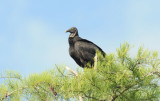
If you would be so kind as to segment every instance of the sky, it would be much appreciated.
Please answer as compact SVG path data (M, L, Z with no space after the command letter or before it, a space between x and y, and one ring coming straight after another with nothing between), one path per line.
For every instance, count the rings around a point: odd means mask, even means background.
M74 60L69 56L68 49L69 48L68 41L69 33L65 33L65 29L66 30L73 26L78 28L79 34L81 38L87 39L95 43L103 49L107 53L115 53L117 48L123 43L127 41L130 44L135 46L132 50L131 54L136 54L138 47L142 45L150 50L160 50L160 39L160 0L1 0L0 3L0 72L3 72L7 70L13 70L21 73L24 77L32 73L39 73L43 71L55 68L55 64L58 65L67 65L74 69L78 67Z

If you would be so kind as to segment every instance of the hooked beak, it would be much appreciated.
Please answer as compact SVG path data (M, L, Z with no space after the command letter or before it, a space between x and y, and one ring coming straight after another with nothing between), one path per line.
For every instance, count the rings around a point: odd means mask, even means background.
M66 30L65 33L69 32L69 30Z

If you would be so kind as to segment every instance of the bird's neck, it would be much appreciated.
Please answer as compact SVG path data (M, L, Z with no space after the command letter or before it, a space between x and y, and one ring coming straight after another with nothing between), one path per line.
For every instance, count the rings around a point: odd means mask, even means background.
M68 41L71 47L72 46L73 46L75 42L76 42L79 37L78 34L77 35L73 37L69 37L68 40Z
M68 41L70 46L73 46L74 45L73 38L69 37Z
M73 32L75 33L70 33L69 38L73 38L77 36L78 36L78 32Z

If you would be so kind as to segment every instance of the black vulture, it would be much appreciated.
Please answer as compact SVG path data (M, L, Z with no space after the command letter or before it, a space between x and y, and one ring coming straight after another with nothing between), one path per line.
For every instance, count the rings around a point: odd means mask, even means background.
M88 67L93 67L94 63L94 59L96 52L96 50L101 52L103 56L105 56L105 52L102 49L92 42L85 39L83 39L80 37L79 37L77 28L75 27L73 27L71 28L65 31L67 32L65 33L70 32L69 39L68 37L69 47L69 53L70 55L80 67L84 68L85 67L90 68ZM90 63L90 66L88 66L88 63Z

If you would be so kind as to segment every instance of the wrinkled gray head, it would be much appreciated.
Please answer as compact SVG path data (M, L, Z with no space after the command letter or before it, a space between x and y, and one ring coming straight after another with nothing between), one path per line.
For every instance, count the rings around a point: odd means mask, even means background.
M65 31L67 32L65 33L70 32L70 36L68 37L73 37L78 36L78 29L75 27L71 27L71 28Z
M67 32L74 33L78 33L78 31L76 27L72 27L69 29L65 31Z

